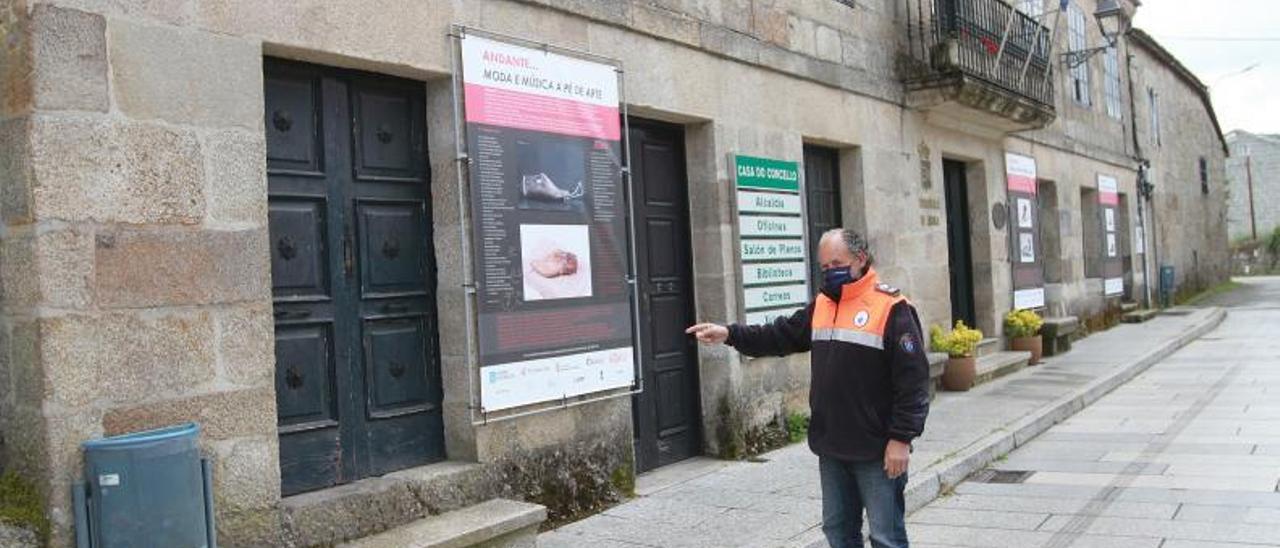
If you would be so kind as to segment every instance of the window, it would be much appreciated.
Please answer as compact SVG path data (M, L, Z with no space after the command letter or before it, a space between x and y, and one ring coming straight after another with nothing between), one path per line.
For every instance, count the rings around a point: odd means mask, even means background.
M1021 12L1031 17L1039 17L1043 10L1043 0L1019 0L1016 7Z
M817 257L817 247L820 236L828 230L842 226L841 211L839 168L838 164L839 152L830 148L806 145L803 149L804 168L805 174L804 187L806 195L808 228L810 240L810 263L811 275L816 287L820 286L822 279L820 267Z
M1199 174L1202 194L1208 194L1209 190L1208 167L1206 158L1200 157L1198 162L1199 170Z
M1068 11L1068 38L1070 51L1082 51L1088 47L1086 16L1083 10L1077 4L1072 3ZM1087 60L1070 69L1069 74L1071 85L1071 93L1076 103L1085 106L1091 106L1089 83L1089 66Z
M1105 73L1104 86L1105 106L1108 115L1118 120L1122 119L1121 96L1121 84L1119 72L1118 50L1113 46L1104 51L1104 61Z
M1147 91L1149 103L1150 125L1151 139L1157 146L1161 146L1160 123L1160 115L1159 110L1158 95L1154 88L1148 87Z

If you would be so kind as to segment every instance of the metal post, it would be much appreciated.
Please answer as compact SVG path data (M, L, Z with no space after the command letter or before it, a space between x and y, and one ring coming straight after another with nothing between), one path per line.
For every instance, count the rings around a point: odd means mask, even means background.
M1246 147L1246 155L1245 155L1249 205L1250 221L1252 238L1255 242L1258 238L1256 223L1256 218L1254 204L1253 187L1251 171L1251 156Z

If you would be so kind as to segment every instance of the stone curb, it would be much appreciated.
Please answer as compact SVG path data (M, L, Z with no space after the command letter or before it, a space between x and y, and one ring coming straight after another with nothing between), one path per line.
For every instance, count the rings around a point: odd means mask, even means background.
M914 512L950 490L972 474L984 468L1000 456L1026 444L1056 424L1065 420L1140 374L1152 366L1218 326L1226 316L1224 309L1215 307L1210 311L1206 320L1188 329L1176 339L1151 350L1136 360L1103 377L1099 378L1046 406L969 445L956 454L930 466L912 477L905 494L907 513ZM809 546L813 548L824 545L822 541Z

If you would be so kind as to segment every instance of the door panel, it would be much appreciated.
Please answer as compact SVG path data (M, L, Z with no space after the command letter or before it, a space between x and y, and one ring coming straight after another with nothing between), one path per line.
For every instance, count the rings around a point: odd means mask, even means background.
M281 326L276 333L276 355L277 363L276 386L280 427L292 431L298 431L338 425L333 385L333 372L331 324L305 324L289 326Z
M325 224L325 202L322 200L279 198L268 205L270 241L274 243L272 251L272 272L273 292L277 297L302 298L327 298L329 294Z
M637 470L643 471L698 455L701 449L699 398L696 351L692 339L682 332L693 320L692 275L686 181L685 177L683 131L681 127L632 120L629 134L633 169L632 180L638 200L635 206L639 263L637 267L641 307L639 336L642 341L641 369L645 390L633 402L636 436Z
M429 175L426 169L424 95L421 83L269 59L265 64L270 226L277 341L277 394L281 443L282 490L286 495L338 484L444 458L434 300L435 274L428 203Z
M975 324L976 317L973 293L972 262L969 212L964 164L956 161L943 160L949 258L950 292L952 307L952 320L962 320L972 328Z

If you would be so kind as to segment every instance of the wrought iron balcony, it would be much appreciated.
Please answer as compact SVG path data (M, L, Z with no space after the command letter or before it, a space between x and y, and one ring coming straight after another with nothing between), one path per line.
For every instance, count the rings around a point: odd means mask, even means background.
M903 72L909 105L965 126L985 126L996 132L1007 132L1044 127L1054 120L1052 45L1053 38L1049 29L1034 18L1016 10L1003 0L904 0L907 5L906 23L908 52Z

